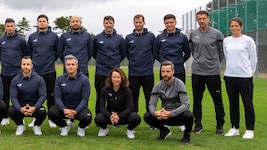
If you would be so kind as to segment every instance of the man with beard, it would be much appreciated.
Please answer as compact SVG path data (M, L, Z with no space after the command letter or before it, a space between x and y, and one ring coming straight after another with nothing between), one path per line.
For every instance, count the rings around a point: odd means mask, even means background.
M48 109L53 105L55 104L54 97L54 86L56 77L55 62L56 58L57 60L58 54L57 48L58 46L58 37L54 32L53 33L49 27L48 17L46 15L42 14L37 17L37 24L38 30L30 35L28 42L28 48L30 57L31 56L34 66L33 70L44 78L46 84L47 90L47 107ZM56 126L49 118L48 122L50 127L55 128ZM35 119L27 126L32 127L34 124Z
M129 67L128 65L129 72L129 76L130 88L132 92L132 94L134 105L134 111L138 113L138 99L140 91L140 90L141 85L145 96L146 107L146 111L148 111L148 105L150 97L151 92L154 85L154 76L153 72L154 56L153 45L155 37L153 33L149 32L147 28L144 28L145 23L145 19L143 15L139 14L138 14L134 16L133 23L135 27L135 28L132 33L126 36L127 57L129 61Z
M94 51L93 56L96 60L95 84L97 98L96 99L96 109L95 107L96 114L99 113L99 106L101 91L105 84L105 81L108 75L112 69L117 68L120 66L120 62L126 57L126 50L125 41L121 35L117 34L117 32L114 28L114 26L115 22L113 17L111 16L105 16L103 21L104 31L98 34L94 39Z
M0 39L0 58L2 67L1 68L1 75L3 83L3 90L4 94L3 96L3 100L8 108L9 107L10 87L11 80L19 73L20 67L21 58L24 56L28 55L26 40L22 37L19 34L16 30L16 28L15 21L11 18L7 18L5 22L5 32L1 38ZM8 114L6 113L3 117L2 122L1 120L1 125L5 125L9 124Z
M161 65L161 75L163 79L158 83L154 86L151 95L149 105L149 112L145 112L144 119L146 123L160 130L160 134L157 140L164 140L173 133L170 130L167 126L176 126L185 125L184 135L181 142L186 143L190 143L190 134L192 130L193 120L193 114L189 110L190 105L188 96L183 81L175 77L174 76L174 66L172 62L168 61L164 61ZM159 97L161 99L162 103L161 109L156 110Z
M63 58L67 55L73 55L78 59L79 63L79 68L84 75L89 76L88 69L88 63L93 53L93 41L90 34L83 29L81 28L82 22L81 18L77 16L72 16L70 20L70 24L71 30L64 33L60 36L59 42L59 46L58 50L59 52L59 56L63 64L65 63Z
M40 127L43 121L45 120L46 116L46 111L44 107L42 105L46 99L46 94L47 92L45 82L43 78L31 69L33 69L33 64L31 58L28 56L26 56L22 58L21 63L21 70L20 74L19 74L13 78L11 82L10 93L10 98L13 104L8 110L11 119L17 124L17 128L15 134L16 135L22 135L25 130L25 127L23 119L25 117L35 117L36 121L34 122L34 126L33 128L34 134L38 135L42 135L41 127Z

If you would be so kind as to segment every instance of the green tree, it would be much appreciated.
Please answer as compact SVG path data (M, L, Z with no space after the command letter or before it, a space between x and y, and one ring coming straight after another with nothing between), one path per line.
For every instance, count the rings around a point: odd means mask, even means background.
M4 24L0 24L0 36L4 33L5 29L4 28Z
M63 34L64 32L69 30L70 28L69 24L71 16L65 16L67 17L60 16L62 17L56 18L56 21L55 19L54 23L56 26L52 29L55 30L60 29Z
M55 30L60 29L61 31L59 32L64 33L66 31L70 30L69 21L70 23L71 16L65 16L67 17L62 16L58 18L56 18L56 21L55 19L54 23L56 26L52 29ZM81 26L81 29L87 31L87 29L83 26Z
M30 24L29 26L29 21L26 21L28 20L24 17L23 16L22 20L17 23L18 31L20 35L25 37L25 31L30 31L31 29Z

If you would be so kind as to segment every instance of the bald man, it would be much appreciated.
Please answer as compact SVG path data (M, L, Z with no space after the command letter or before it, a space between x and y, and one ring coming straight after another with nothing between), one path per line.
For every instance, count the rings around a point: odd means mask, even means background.
M72 29L64 33L60 36L59 42L59 46L58 50L59 52L59 56L63 64L64 62L64 57L69 54L73 55L77 58L79 63L80 71L87 76L88 76L88 63L93 53L93 41L90 34L83 29L82 28L82 21L80 17L78 16L72 16L69 24L71 28Z

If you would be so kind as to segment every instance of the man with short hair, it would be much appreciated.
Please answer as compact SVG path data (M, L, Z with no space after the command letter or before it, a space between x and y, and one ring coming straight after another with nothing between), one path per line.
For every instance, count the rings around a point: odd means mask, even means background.
M1 35L0 42L0 58L2 67L1 68L1 75L3 83L3 90L4 94L3 99L8 109L9 107L10 89L10 85L12 78L16 76L19 72L20 70L20 66L21 58L24 56L28 55L26 40L22 37L19 34L16 30L16 28L15 21L11 18L7 18L5 21L5 32L2 37ZM3 117L2 122L1 120L1 125L5 125L9 124L8 114L6 113Z
M172 62L168 61L161 62L161 72L162 80L153 87L149 104L149 112L145 112L144 118L145 122L160 130L160 134L157 140L167 140L165 139L173 133L170 130L167 126L176 126L185 125L184 135L181 142L188 143L190 142L190 134L192 130L193 120L193 114L189 110L190 103L189 100L184 83L179 79L174 76L174 66ZM160 99L162 104L161 109L157 110L158 99Z
M220 69L220 64L224 58L223 47L223 40L224 38L221 32L215 28L209 27L209 15L207 11L202 10L197 12L196 17L197 21L199 25L199 28L195 30L190 33L189 42L191 52L193 57L192 68L192 80L193 102L193 112L195 119L195 127L193 133L199 134L203 130L202 119L202 102L203 94L205 90L205 86L207 86L209 92L212 98L215 107L216 119L216 129L215 134L223 134L223 126L225 122L224 118L225 114L224 109L222 98L221 88Z
M96 96L96 104L95 108L96 114L100 112L99 109L100 96L101 91L105 84L105 81L108 75L113 68L117 68L120 66L120 62L126 57L126 50L125 41L121 35L117 34L117 32L114 28L115 22L114 18L111 16L105 16L103 20L104 31L95 36L94 41L94 51L93 56L96 60L95 82Z
M93 41L90 34L82 28L82 22L81 17L77 16L71 16L69 26L70 24L71 30L68 31L62 34L59 39L59 45L58 49L59 53L59 57L64 65L64 58L65 56L70 54L75 56L79 61L79 68L81 71L81 73L86 74L84 75L89 76L88 69L88 63L93 53Z
M46 84L47 90L47 107L48 109L53 105L55 104L54 95L54 86L56 78L55 62L58 57L58 53L57 49L58 45L58 37L54 32L53 33L49 27L48 17L46 15L42 14L37 17L37 24L38 30L30 35L28 41L28 46L29 54L31 57L33 61L34 66L33 70L44 78ZM48 122L50 127L55 128L56 126L49 118ZM33 126L35 120L34 120L27 126Z
M76 119L80 121L78 126L77 135L83 137L85 136L85 132L86 128L91 122L92 118L92 114L88 108L88 102L90 94L90 84L88 79L86 75L82 74L78 69L78 60L75 56L71 55L65 55L65 70L67 71L56 79L55 88L55 101L56 105L54 105L50 108L48 112L48 116L55 124L61 128L60 136L67 136L71 126L63 119L72 119L72 120Z
M21 73L14 77L11 82L10 93L10 98L13 104L8 110L11 119L17 124L17 128L15 134L16 135L22 135L25 129L26 129L24 123L23 118L26 117L35 117L36 121L34 122L34 126L33 128L34 134L38 135L42 135L41 127L40 127L46 117L46 111L44 107L42 105L46 99L46 93L47 93L44 79L31 69L33 69L33 64L31 58L28 56L26 56L21 59Z
M144 28L145 23L145 19L143 15L139 14L138 14L134 16L133 23L135 27L135 28L132 33L126 36L127 57L129 61L129 67L128 65L129 72L129 76L130 88L132 92L132 94L134 105L134 111L138 113L138 101L140 90L141 85L143 90L145 97L146 107L146 111L148 111L148 105L150 97L151 92L154 85L154 81L153 66L155 58L154 57L154 52L153 45L155 37L154 33L149 32L147 28Z
M186 76L185 72L184 63L188 60L190 56L190 52L188 40L187 36L182 33L180 29L176 28L177 20L176 22L176 17L172 14L168 14L163 17L165 28L162 33L157 36L155 40L155 44L154 46L157 56L157 60L162 63L163 62L167 60L173 62L175 71L174 76L180 79L185 83Z

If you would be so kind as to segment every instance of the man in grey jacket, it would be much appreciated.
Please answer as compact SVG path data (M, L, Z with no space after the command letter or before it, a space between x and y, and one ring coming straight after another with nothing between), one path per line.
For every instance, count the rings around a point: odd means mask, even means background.
M190 142L190 134L192 130L193 120L193 114L189 110L190 105L185 86L182 80L178 79L179 78L174 77L174 66L172 62L168 61L164 61L161 65L161 74L163 79L158 83L154 86L151 95L149 105L149 112L145 112L144 118L145 122L160 130L160 134L157 140L164 140L172 134L168 126L176 126L185 125L184 135L181 142L188 143ZM160 110L156 110L159 97L161 99L162 105Z
M195 119L195 129L192 131L197 134L203 130L202 121L201 123L202 115L202 103L203 94L205 90L205 85L206 85L213 100L215 106L216 118L216 124L217 122L216 130L216 134L223 134L223 125L225 121L224 118L225 114L223 105L221 91L220 68L220 64L224 57L223 50L223 40L224 38L222 34L219 30L213 28L208 26L209 20L209 16L208 12L204 11L200 11L196 13L196 18L199 25L199 28L191 32L189 39L189 44L191 52L193 57L192 70L192 78L193 100L193 112Z

